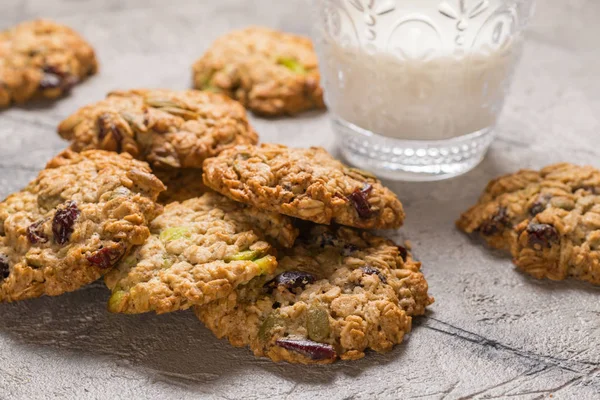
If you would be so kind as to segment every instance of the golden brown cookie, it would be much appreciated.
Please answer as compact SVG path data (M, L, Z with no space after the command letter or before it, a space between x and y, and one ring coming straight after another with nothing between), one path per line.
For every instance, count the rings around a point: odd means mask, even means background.
M510 250L517 267L537 278L561 280L570 276L600 285L600 171L590 166L584 167L563 163L546 167L539 171L525 170L498 178L490 182L477 204L463 214L457 222L458 228L468 233L478 233L492 247Z
M21 23L10 29L0 33L0 108L7 107L14 103L22 104L35 97L56 98L70 91L72 87L82 80L96 72L98 67L94 51L88 43L69 27L46 20L36 20Z
M317 58L310 40L304 37L281 32L262 27L251 27L246 29L232 32L216 40L209 49L193 66L193 79L196 88L221 92L239 101L249 109L256 113L271 116L294 114L306 110L324 108L323 93L320 83Z
M94 281L109 271L118 260L127 255L132 246L142 244L150 234L147 224L163 209L155 201L160 191L164 190L162 183L151 173L147 164L133 159L131 156L102 151L87 151L80 154L67 150L49 162L46 168L23 190L7 197L0 205L0 302L8 302L46 295L52 296L75 290L84 285Z
M223 150L239 144L255 144L259 138L248 122L245 110L240 104L223 95L193 90L178 91L170 90L139 89L141 90L119 91L109 93L106 99L82 108L62 122L57 129L62 138L72 141L72 150L79 151L90 149L100 149L129 153L139 159L148 161L155 168L201 168L204 159L217 155Z
M325 226L315 226L300 237L294 247L278 256L278 267L274 273L254 278L250 283L240 286L226 298L195 308L196 314L219 338L226 337L235 346L249 346L256 356L266 356L273 360L307 364L331 363L336 359L351 360L362 358L368 348L382 353L391 350L411 329L412 317L424 314L425 308L434 301L428 294L428 286L420 270L420 263L414 261L408 251L386 239L348 228L333 229Z
M382 185L378 179L367 172L348 167L335 159L324 148L312 147L307 149L291 148L282 145L264 144L258 147L252 146L238 146L223 152L217 157L206 160L204 164L204 183L209 187L237 201L253 205L258 208L272 211L322 224L336 223L366 229L388 229L401 227L404 219L404 213L402 205L394 193Z
M217 193L211 192L196 198L168 204L163 214L151 223L152 236L105 277L106 284L113 292L109 302L109 310L113 312L130 313L140 313L154 311L159 314L188 308L193 305L202 304L228 295L239 285L247 282L256 276L271 273L276 268L275 251L266 239L277 241L283 246L291 246L298 234L290 218L278 214L260 211L233 201Z

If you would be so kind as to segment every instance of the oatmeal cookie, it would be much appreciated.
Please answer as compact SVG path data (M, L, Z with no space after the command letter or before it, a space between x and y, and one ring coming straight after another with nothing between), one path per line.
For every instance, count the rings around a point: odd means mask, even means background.
M158 202L161 204L167 204L175 201L182 202L189 199L199 197L206 192L210 190L203 184L202 177L202 171L199 169L193 169L153 169L153 172L165 185L167 189L159 195Z
M264 144L260 147L248 146L238 146L221 153L218 157L206 160L203 175L204 183L209 187L235 200L261 208L322 224L337 223L360 228L373 229L398 228L403 224L404 214L402 205L393 192L383 186L377 178L366 172L348 167L336 160L323 148L313 147L308 149L290 148L282 145Z
M70 91L71 88L86 77L96 73L98 67L94 51L88 43L69 27L46 20L36 20L21 23L8 30L0 32L0 108L8 107L13 103L21 104L35 97L56 98Z
M273 272L277 264L272 246L264 240L268 237L277 240L284 246L292 246L298 231L293 225L290 218L273 213L263 212L230 200L219 194L212 192L180 203L176 202L167 205L163 214L155 219L151 225L152 234L145 244L137 249L104 278L106 283L113 293L109 301L109 312L138 313L153 311L160 314L188 308L193 305L205 303L228 295L240 284L247 282L256 276Z
M412 317L424 314L425 308L434 301L428 294L428 286L420 270L420 263L414 261L408 251L386 239L344 227L336 229L323 226L315 226L296 241L296 245L278 258L279 265L275 273L255 278L248 284L240 286L229 296L195 309L197 316L220 338L226 337L235 346L249 346L256 356L266 356L273 360L307 364L332 362L336 359L351 360L362 358L368 348L381 352L390 351L395 344L400 343L411 328Z
M456 223L458 228L467 233L477 233L493 248L509 250L516 239L513 227L545 208L545 201L539 203L537 198L544 199L540 194L542 187L541 183L543 179L540 172L531 170L522 170L513 174L500 177L489 182L477 204L461 215L460 219ZM553 191L553 187L550 185L543 190Z
M549 166L539 171L524 170L498 178L489 183L478 203L460 217L457 227L468 233L477 232L492 247L510 250L516 266L535 277L561 280L570 276L600 285L600 171L592 167L563 163Z
M80 154L67 150L50 161L45 169L23 190L7 197L0 205L0 302L8 302L47 295L52 296L75 290L84 285L94 281L110 270L117 261L128 253L132 246L142 244L150 234L147 223L163 210L155 201L160 191L164 190L162 183L151 173L147 164L133 159L131 156L101 151L87 151Z
M323 109L324 104L317 59L311 41L307 38L260 27L251 27L246 29L232 32L218 39L211 47L193 66L193 80L196 88L221 92L239 101L249 109L256 113L268 116L292 114L311 109Z
M238 103L223 95L193 90L180 91L141 89L140 90L120 91L110 92L105 100L82 108L62 122L57 129L62 138L72 141L72 150L79 151L95 148L128 153L139 159L148 161L153 167L182 168L201 168L204 159L217 155L223 150L239 144L255 144L259 138L248 122L245 109Z

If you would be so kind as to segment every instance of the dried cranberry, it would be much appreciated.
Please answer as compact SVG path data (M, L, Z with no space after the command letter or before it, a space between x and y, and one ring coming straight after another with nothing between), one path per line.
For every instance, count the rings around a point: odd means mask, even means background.
M527 227L527 232L529 235L528 241L529 245L533 247L537 244L541 246L551 247L553 243L559 241L559 235L557 229L551 225L547 224L530 223Z
M336 357L336 353L334 349L331 345L315 342L308 340L282 339L278 339L276 342L277 345L288 350L291 350L301 354L314 360L324 360L333 359Z
M44 232L43 227L45 220L40 220L28 226L27 231L27 237L31 244L41 243L46 243L48 240L48 238Z
M480 225L479 230L483 235L488 236L494 235L506 227L510 227L511 225L510 219L506 207L500 207L495 215L490 218L490 220L486 221Z
M362 189L358 189L348 196L354 207L361 218L368 218L372 216L372 211L369 203L367 199L369 194L373 189L372 185L365 183Z
M269 291L271 291L281 285L289 290L297 288L303 289L307 284L311 284L316 281L316 277L310 273L299 271L286 271L276 276L273 280L267 282L263 287Z
M96 266L101 268L106 269L110 268L116 264L122 256L124 252L121 246L116 245L112 247L105 247L98 250L91 255L87 257L88 262Z
M407 260L408 254L408 250L403 246L398 246L400 245L396 246L398 249L400 257L401 255L402 260L406 262Z
M111 119L110 115L105 113L100 115L97 120L98 124L98 138L101 142L109 133L116 143L116 152L121 152L122 148L122 144L123 136L118 128Z
M5 280L3 279L9 278L8 277L10 273L8 256L5 255L0 253L0 280Z
M52 222L52 230L55 242L59 244L63 244L67 243L73 231L73 226L80 213L75 201L70 201L62 208L57 210Z
M377 275L383 284L387 283L387 279L380 270L371 266L367 265L360 268L360 269L364 274L371 275Z

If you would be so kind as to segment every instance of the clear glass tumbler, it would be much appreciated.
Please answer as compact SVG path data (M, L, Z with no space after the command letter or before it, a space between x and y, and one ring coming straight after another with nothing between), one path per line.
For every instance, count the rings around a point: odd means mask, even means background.
M534 0L313 0L316 12L314 33L326 97L344 157L351 163L390 179L405 180L438 180L461 174L476 166L483 158L494 137L494 128L522 46L522 31L531 14Z

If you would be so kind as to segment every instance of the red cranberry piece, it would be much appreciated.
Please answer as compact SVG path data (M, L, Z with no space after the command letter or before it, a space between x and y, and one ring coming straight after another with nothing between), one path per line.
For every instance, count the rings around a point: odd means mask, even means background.
M123 136L118 127L112 121L110 115L105 113L100 115L97 120L98 126L98 138L101 142L109 133L116 142L116 151L121 152L122 148L122 144Z
M46 235L43 230L43 225L46 220L40 220L30 225L27 229L27 237L31 244L41 243L45 243L48 241L48 237Z
M402 260L406 262L407 260L408 254L408 250L403 246L398 246L400 245L396 246L398 249L400 257L401 255Z
M8 256L5 255L0 253L0 281L5 279L8 278L8 277L10 273Z
M528 238L528 242L531 247L535 246L536 244L550 248L552 244L559 241L559 234L555 227L551 225L547 224L530 223L527 228Z
M123 254L123 249L117 245L113 247L105 247L98 250L91 255L87 257L88 262L96 266L101 268L106 269L113 267L119 260Z
M371 266L367 265L360 268L360 269L364 274L371 275L377 275L382 283L386 284L387 283L387 279L379 269L378 269Z
M331 345L314 342L309 340L293 339L278 339L276 342L277 345L288 350L291 350L301 354L314 360L327 360L336 358L336 353L334 349Z
M286 271L276 276L273 280L266 283L263 287L269 292L280 286L282 286L289 290L297 288L305 289L304 288L307 284L311 284L316 281L316 277L310 273L299 271Z
M62 245L68 242L73 230L74 223L80 214L80 211L74 201L70 201L62 208L57 210L52 221L52 230L55 242Z
M360 217L364 219L368 218L372 216L372 211L370 205L368 201L368 197L370 193L373 189L372 185L365 183L362 189L358 189L348 196L353 205Z
M480 225L479 230L482 234L486 236L490 236L500 232L503 228L511 226L510 218L507 211L507 207L500 207L497 213L490 218L490 220L486 221Z

